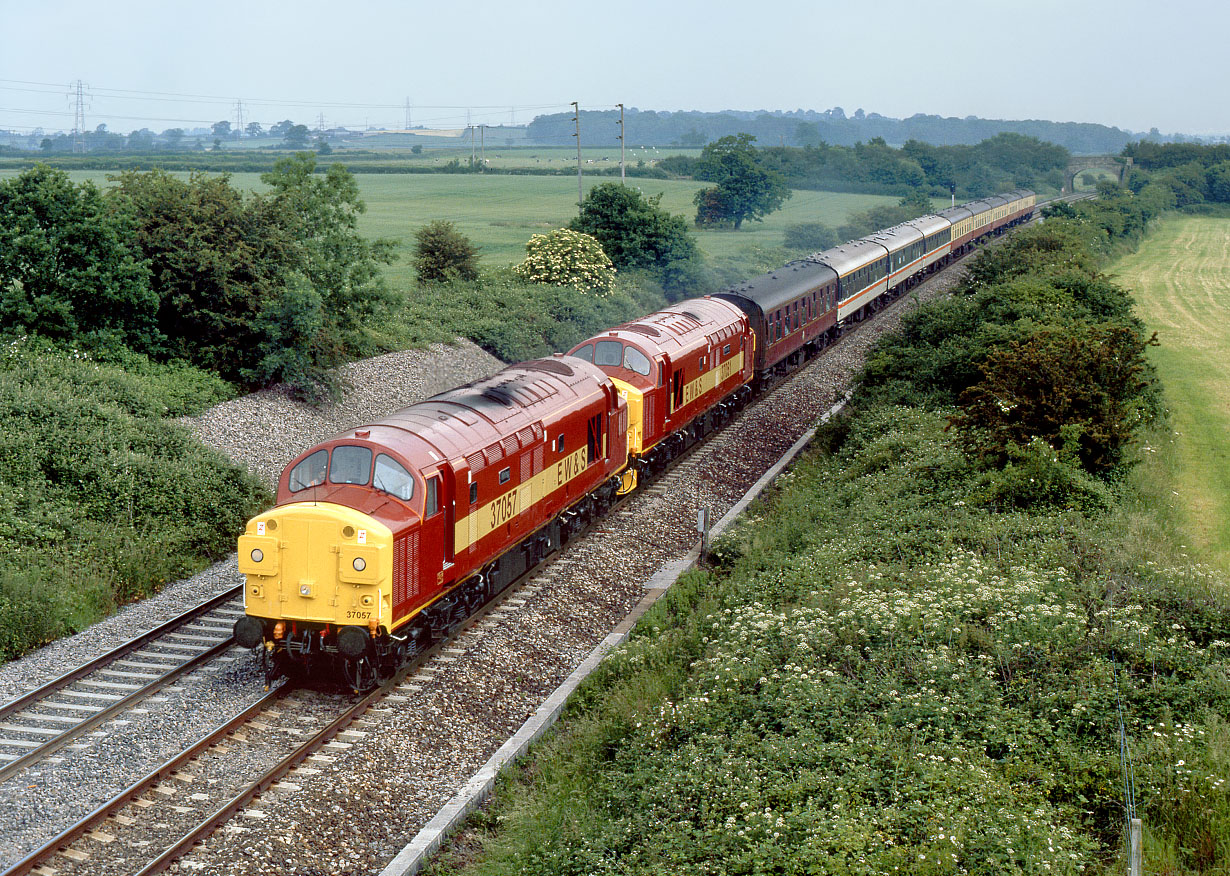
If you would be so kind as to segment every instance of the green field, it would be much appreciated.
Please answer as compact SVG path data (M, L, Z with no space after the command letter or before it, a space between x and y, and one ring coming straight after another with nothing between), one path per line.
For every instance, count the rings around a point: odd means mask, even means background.
M566 224L576 213L577 183L574 176L490 176L463 174L359 174L355 175L368 208L359 225L364 235L399 238L399 260L388 269L388 277L397 289L413 286L411 259L414 230L434 219L448 219L481 247L483 262L493 266L522 260L528 237ZM738 231L698 231L699 246L712 259L758 263L756 251L781 247L783 230L790 224L815 220L837 227L849 214L882 204L896 203L896 197L797 190L781 210ZM694 216L693 196L705 183L672 180L630 179L627 184L639 187L647 196L663 194L662 207L690 219ZM232 183L239 188L262 189L258 173L234 173ZM76 183L87 179L106 186L107 172L73 171L68 174ZM613 179L594 175L585 179L586 187Z
M1225 570L1230 567L1230 392L1230 220L1199 217L1178 217L1167 220L1144 241L1139 251L1118 261L1112 268L1123 284L1135 291L1139 315L1149 330L1157 332L1161 346L1149 350L1166 390L1171 413L1177 471L1175 489L1183 526L1203 559Z

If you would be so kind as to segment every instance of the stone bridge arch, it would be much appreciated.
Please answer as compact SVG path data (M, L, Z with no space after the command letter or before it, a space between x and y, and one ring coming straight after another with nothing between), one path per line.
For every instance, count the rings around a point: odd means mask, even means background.
M1110 155L1093 155L1089 156L1075 156L1071 158L1065 171L1065 182L1063 193L1071 193L1075 191L1075 179L1078 174L1090 170L1104 170L1114 174L1119 184L1123 184L1133 164L1133 158Z

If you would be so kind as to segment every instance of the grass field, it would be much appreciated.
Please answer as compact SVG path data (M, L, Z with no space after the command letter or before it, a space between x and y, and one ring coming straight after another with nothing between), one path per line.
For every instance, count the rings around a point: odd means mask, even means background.
M1139 251L1118 261L1112 269L1122 283L1135 291L1139 315L1150 331L1156 331L1162 345L1148 351L1166 388L1171 413L1177 469L1175 488L1183 530L1189 533L1199 557L1223 570L1230 569L1230 412L1230 295L1230 220L1200 217L1177 217L1166 221L1146 239Z
M415 230L431 220L450 220L481 248L483 262L492 266L523 260L528 237L564 225L576 215L577 183L574 176L490 176L463 174L359 174L355 175L368 208L359 225L366 236L399 238L399 260L386 271L393 286L404 289L414 286L411 259ZM783 230L790 224L816 220L834 226L841 225L849 214L882 204L896 203L896 198L885 196L796 190L781 210L738 231L698 231L700 248L712 259L756 263L755 251L781 247ZM668 180L630 179L627 184L639 187L648 197L662 193L662 207L691 221L695 213L692 197L705 183ZM233 173L232 184L243 189L263 189L258 173ZM76 183L88 179L101 186L107 186L107 172L72 171L68 174ZM586 188L613 178L595 176L584 179Z

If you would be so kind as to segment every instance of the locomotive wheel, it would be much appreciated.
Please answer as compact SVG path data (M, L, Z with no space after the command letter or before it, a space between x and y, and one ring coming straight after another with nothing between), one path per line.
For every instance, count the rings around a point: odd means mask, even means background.
M377 672L365 655L355 660L344 660L343 665L343 674L347 683L355 693L363 693L376 687L378 683Z

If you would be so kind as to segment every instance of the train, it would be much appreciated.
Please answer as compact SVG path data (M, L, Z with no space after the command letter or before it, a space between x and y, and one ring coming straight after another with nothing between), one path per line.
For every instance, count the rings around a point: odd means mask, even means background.
M238 566L244 578L244 614L233 626L238 645L261 651L269 680L284 673L329 673L361 691L384 681L431 642L447 635L483 603L560 548L615 504L734 416L748 403L840 337L841 333L978 244L1032 218L1037 196L1022 189L952 207L809 256L713 295L687 300L585 339L567 353L511 365L488 378L466 384L305 449L280 475L275 506L251 519L238 540Z

